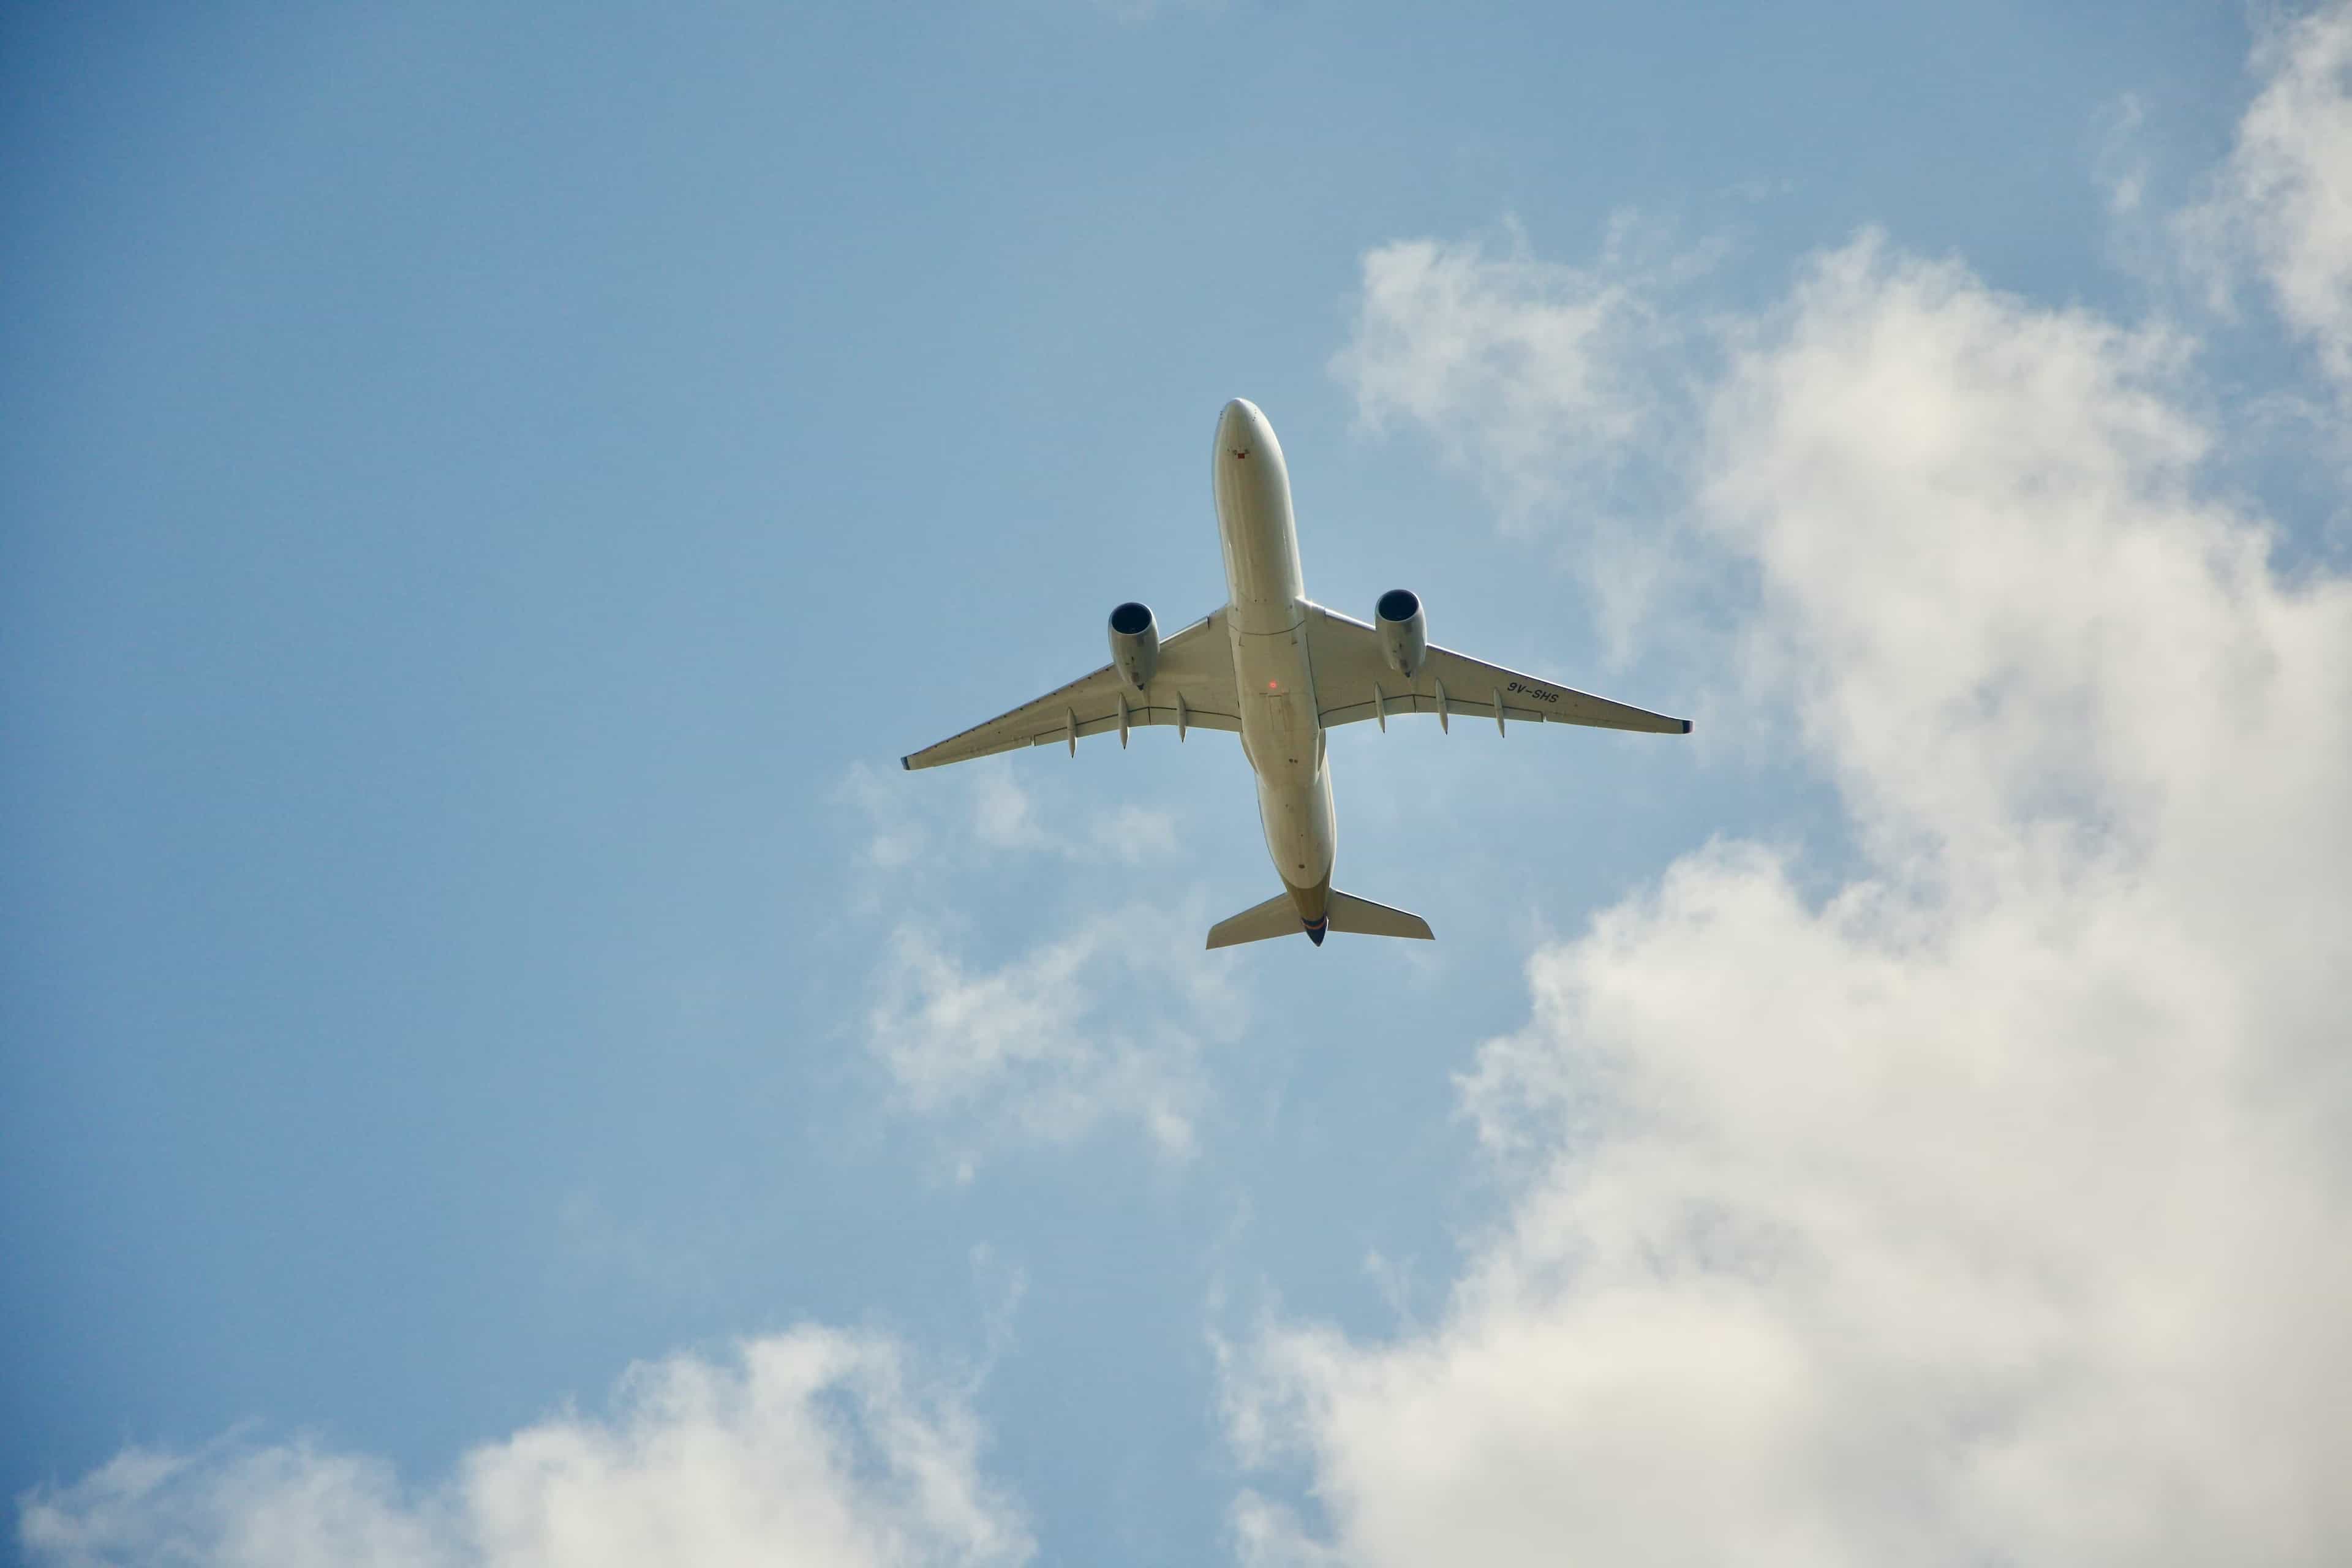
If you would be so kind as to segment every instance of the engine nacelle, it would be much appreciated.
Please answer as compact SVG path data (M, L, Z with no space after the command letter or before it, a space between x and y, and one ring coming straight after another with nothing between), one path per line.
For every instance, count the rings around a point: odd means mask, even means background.
M1407 590L1394 589L1381 595L1376 604L1375 622L1384 658L1391 668L1410 679L1416 676L1427 651L1426 623L1423 605L1417 595Z
M1123 681L1137 694L1142 693L1156 671L1160 637L1151 610L1139 601L1118 605L1110 614L1108 626L1112 661Z

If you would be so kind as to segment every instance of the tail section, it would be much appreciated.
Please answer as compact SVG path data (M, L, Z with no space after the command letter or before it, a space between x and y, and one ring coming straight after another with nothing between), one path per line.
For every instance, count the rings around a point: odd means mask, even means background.
M1270 939L1299 932L1303 925L1289 894L1286 892L1214 924L1208 934L1207 947L1213 949Z
M1292 896L1287 891L1215 924L1208 934L1206 947L1214 949L1303 932L1319 947L1326 931L1409 939L1434 940L1427 922L1414 914L1332 889L1328 894L1326 915L1321 921L1308 921L1301 918Z
M1330 891L1328 916L1329 929L1336 931L1419 940L1433 940L1433 933L1425 921L1416 914L1335 890Z

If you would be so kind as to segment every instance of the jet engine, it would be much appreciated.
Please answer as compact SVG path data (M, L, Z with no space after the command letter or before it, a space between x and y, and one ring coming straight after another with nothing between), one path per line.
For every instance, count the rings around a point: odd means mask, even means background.
M1382 594L1376 604L1375 624L1388 667L1410 679L1415 677L1425 657L1427 646L1425 616L1420 599L1409 590L1396 589Z
M1151 609L1139 602L1128 602L1116 606L1109 616L1108 627L1112 661L1123 681L1136 693L1142 693L1156 671L1160 638Z

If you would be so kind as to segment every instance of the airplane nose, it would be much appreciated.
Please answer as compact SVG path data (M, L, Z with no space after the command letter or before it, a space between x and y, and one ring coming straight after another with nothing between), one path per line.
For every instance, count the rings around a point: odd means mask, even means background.
M1223 407L1219 422L1219 446L1230 451L1236 448L1245 450L1262 445L1262 434L1265 428L1264 417L1256 406L1244 399L1233 399Z

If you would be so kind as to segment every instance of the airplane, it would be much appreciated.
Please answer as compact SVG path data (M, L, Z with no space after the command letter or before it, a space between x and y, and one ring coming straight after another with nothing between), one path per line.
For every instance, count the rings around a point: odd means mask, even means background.
M1286 459L1270 424L1254 404L1238 398L1224 405L1217 422L1211 475L1229 594L1227 605L1162 640L1150 608L1138 601L1118 605L1108 617L1111 663L1014 710L901 759L906 770L936 767L1025 747L1066 742L1074 758L1079 739L1117 731L1123 749L1136 726L1173 725L1181 742L1192 728L1236 732L1256 781L1264 836L1285 890L1210 929L1209 950L1302 932L1319 949L1329 931L1433 941L1434 933L1420 916L1333 889L1336 827L1325 734L1330 727L1373 719L1385 732L1390 717L1433 713L1445 733L1454 716L1492 717L1500 734L1511 719L1659 733L1690 733L1693 724L1470 658L1427 641L1425 611L1417 595L1400 587L1379 595L1370 625L1306 598Z

